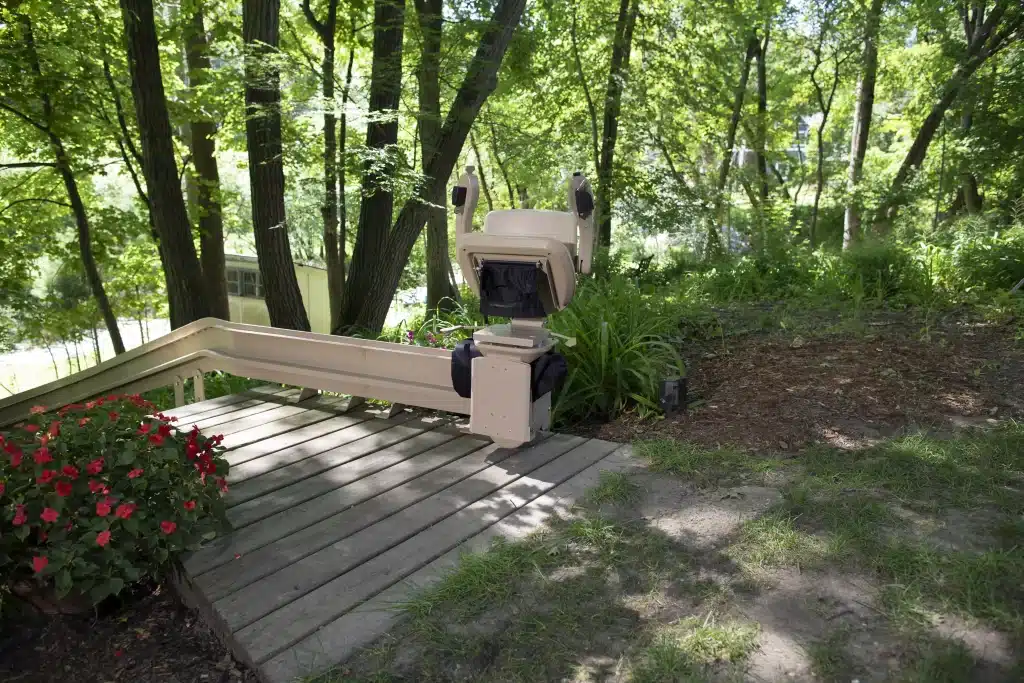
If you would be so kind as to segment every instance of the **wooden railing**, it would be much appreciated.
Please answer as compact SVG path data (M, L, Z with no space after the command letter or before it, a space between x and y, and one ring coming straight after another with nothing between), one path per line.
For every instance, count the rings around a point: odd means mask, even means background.
M168 334L83 371L0 400L0 427L28 417L33 406L56 407L111 393L138 393L174 384L179 404L183 401L185 380L196 381L196 398L202 400L202 373L217 370L246 377L463 414L470 413L470 400L461 397L452 389L450 352L446 350L258 326L206 318L176 329Z

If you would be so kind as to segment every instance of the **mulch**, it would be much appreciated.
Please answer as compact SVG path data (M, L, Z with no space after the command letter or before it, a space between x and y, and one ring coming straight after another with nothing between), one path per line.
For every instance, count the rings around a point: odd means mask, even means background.
M1024 343L1013 340L1013 327L955 320L925 332L908 320L869 326L867 334L856 336L751 335L683 350L691 369L689 384L691 407L686 413L657 420L642 420L632 414L585 430L591 435L618 442L662 436L684 440L708 447L731 446L761 452L795 451L818 442L842 448L859 448L879 439L915 431L945 434L957 428L992 425L1009 418L1024 419Z
M144 585L137 588L120 601L103 605L98 610L82 615L45 616L28 613L16 618L7 613L0 622L0 679L6 683L114 683L254 683L257 679L253 673L234 661L209 629L179 600L168 586Z

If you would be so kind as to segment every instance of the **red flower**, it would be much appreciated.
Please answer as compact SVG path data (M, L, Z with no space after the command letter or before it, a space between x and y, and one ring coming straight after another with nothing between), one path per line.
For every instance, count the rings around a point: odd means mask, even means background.
M165 520L160 523L160 527L162 532L166 535L170 535L175 531L177 526L174 522Z
M5 486L4 482L0 482L0 495L2 495L3 494L5 490Z
M183 506L185 510L190 511L194 510L196 507L196 503L194 500L184 501Z
M39 414L46 412L46 407L41 405L37 405L30 408L30 413L34 415Z
M105 530L97 534L96 544L102 547L106 546L110 542L111 533L109 530Z
M105 486L104 486L103 482L95 480L90 480L88 485L91 493L98 493L104 490Z
M112 402L117 400L119 396L111 394L106 397L107 402Z
M104 517L108 515L111 511L111 505L107 502L101 501L96 503L96 512L97 516Z
M43 571L49 563L48 559L44 556L37 556L33 558L32 565L35 573L39 573Z
M49 437L54 438L58 437L60 433L61 427L61 423L57 420L53 420L50 424L48 428L48 433Z
M131 469L127 474L128 478L133 479L138 477L142 475L144 471L142 468Z
M32 456L36 464L44 464L52 461L53 459L51 454L48 448L44 446L36 450Z
M27 521L27 516L25 512L25 505L19 504L15 506L15 515L12 523L15 526L19 526L23 524Z
M115 411L112 411L108 412L108 417L110 421L117 421L119 417L119 413Z
M123 650L121 649L115 649L114 654L115 657L121 657L123 654Z
M57 494L62 497L66 497L72 493L72 484L69 482L61 480L56 483L55 488Z
M149 442L154 445L158 446L162 445L164 441L164 437L159 434L153 434L148 437Z
M140 424L137 433L139 435L144 435L149 433L151 429L151 425L145 422Z
M73 480L77 479L80 473L78 469L71 465L64 465L61 470L63 474Z
M216 482L222 494L226 494L228 491L228 485L225 479L221 477L217 477Z
M158 428L158 434L163 437L167 437L171 435L173 429L167 424L161 424Z
M137 506L134 504L122 504L117 507L115 512L116 516L123 519L129 519L135 510Z
M91 418L89 417L82 417L84 418L79 419L78 424L79 427L83 427L87 425L91 420Z
M27 432L34 434L42 428L38 425L34 424L26 424L23 428Z
M40 516L43 521L50 523L55 523L59 516L59 513L54 509L47 507L46 506Z
M47 484L54 479L57 473L54 470L44 469L41 475L37 479L37 484Z
M38 535L39 539L40 542L44 542L47 540L48 536L47 532L45 531L40 528L38 531Z
M85 405L86 409L90 409L90 410L96 407L96 401L88 401Z
M186 455L190 460L194 460L198 455L200 450L197 444L193 442L188 442L186 445Z
M86 467L87 473L91 475L97 475L102 471L104 464L103 458L97 458L89 463Z
M5 445L5 451L9 453L11 458L11 464L12 468L16 468L20 466L23 456L21 449L13 443Z

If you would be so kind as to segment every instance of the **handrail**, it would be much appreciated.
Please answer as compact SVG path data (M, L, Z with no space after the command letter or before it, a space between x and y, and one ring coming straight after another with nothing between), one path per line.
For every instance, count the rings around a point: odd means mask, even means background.
M198 373L216 370L263 380L378 399L468 415L471 401L458 395L451 386L451 354L446 350L230 322L206 317L82 371L0 400L0 427L28 418L34 405L59 406L110 393L138 393L179 382Z

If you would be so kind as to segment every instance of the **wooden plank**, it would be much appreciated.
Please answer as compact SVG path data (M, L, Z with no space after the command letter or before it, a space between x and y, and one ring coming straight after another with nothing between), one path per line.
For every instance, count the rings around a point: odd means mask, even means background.
M214 429L218 433L224 434L223 446L229 449L241 447L250 444L315 423L334 417L336 413L328 407L313 409L303 403L293 407L299 410L282 418L258 421L258 423L241 430L234 430ZM223 433L228 430L228 434Z
M261 462L264 457L336 432L369 419L369 414L355 414L336 416L324 421L313 424L228 451L223 455L232 466L229 481L241 481L274 469L274 461L268 458L266 462Z
M205 430L253 415L271 410L291 403L290 399L298 394L298 390L290 389L277 394L250 400L233 406L229 406L227 410L215 410L208 414L199 415L194 419L181 420L177 424L180 429L191 428L196 425L200 430Z
M460 437L379 472L337 489L226 536L217 548L204 548L188 560L186 567L210 600L217 600L347 536L492 464L496 447L487 449L488 441L479 438Z
M199 415L212 415L214 410L228 411L239 409L237 405L244 402L262 399L269 395L285 392L289 390L278 385L271 387L259 387L237 393L222 396L187 405L164 412L168 417L177 417L179 422L188 419L199 419ZM266 391L271 388L276 391ZM236 408L230 408L233 404ZM265 389L259 392L258 389Z
M245 526L399 462L456 437L456 433L443 431L431 432L432 425L419 421L413 421L374 434L344 446L248 481L228 492L228 504L240 499L245 501L228 508L227 517L235 529ZM254 491L268 491L260 497L245 499Z
M217 609L243 642L250 643L266 655L256 661L261 661L305 636L309 632L296 632L309 625L312 630L340 615L344 610L334 611L332 606L314 606L318 599L335 597L332 585L348 572L357 570L359 565L379 555L395 556L390 550L433 524L442 526L445 519L563 455L566 451L585 442L579 437L556 435L503 461L447 489L349 537L300 560L258 582L252 584L215 603ZM303 622L298 626L280 626L287 642L276 641L268 632L291 618L298 618Z
M217 434L225 436L281 419L301 413L306 409L299 405L292 403L284 404L272 404L269 410L264 409L256 413L237 418L210 428L203 429L204 433ZM224 444L228 443L226 438Z
M261 679L270 683L289 683L299 677L312 675L331 667L340 665L360 649L367 646L396 626L405 616L400 607L420 592L437 583L457 567L464 556L487 551L498 537L513 541L520 540L540 529L555 516L565 516L586 491L599 484L601 471L621 472L633 470L639 466L629 446L622 446L609 455L423 567L406 578L361 604L290 648L270 658L260 668Z

